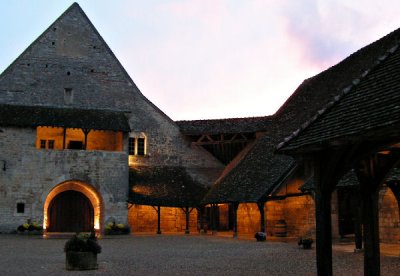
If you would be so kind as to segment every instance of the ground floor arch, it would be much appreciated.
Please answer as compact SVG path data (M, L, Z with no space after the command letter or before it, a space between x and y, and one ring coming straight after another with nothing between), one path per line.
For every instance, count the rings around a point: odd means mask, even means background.
M44 206L44 227L47 232L87 232L92 230L93 228L97 231L101 231L100 227L103 225L103 205L101 197L95 188L88 184L80 181L67 181L58 185L51 190L46 198Z

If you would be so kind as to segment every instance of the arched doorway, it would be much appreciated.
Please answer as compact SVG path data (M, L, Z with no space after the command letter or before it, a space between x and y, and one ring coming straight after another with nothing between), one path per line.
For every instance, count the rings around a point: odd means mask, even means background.
M89 199L82 193L77 191L70 190L59 193L50 203L48 212L50 221L48 231L51 232L89 232L93 230L94 226L94 212L93 207Z
M100 225L103 225L103 201L101 196L93 186L84 182L76 180L71 180L60 183L49 191L43 193L44 207L44 213L43 226L46 232L75 232L76 230L71 228L81 228L77 231L91 231L94 229L101 232L103 230ZM82 219L85 223L77 221ZM78 225L86 225L84 227Z

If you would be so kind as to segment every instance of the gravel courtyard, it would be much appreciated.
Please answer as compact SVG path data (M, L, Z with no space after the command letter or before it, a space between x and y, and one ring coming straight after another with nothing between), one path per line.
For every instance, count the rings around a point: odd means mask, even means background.
M315 249L311 250L302 250L293 242L286 243L278 242L257 242L250 240L238 240L230 238L193 235L188 236L180 235L162 235L122 236L100 239L99 241L103 249L102 253L98 255L99 269L95 271L77 272L65 270L65 257L62 249L66 239L45 239L35 236L0 235L0 275L144 275L316 275ZM363 255L334 250L334 275L362 275ZM382 256L381 261L381 275L400 275L400 257Z

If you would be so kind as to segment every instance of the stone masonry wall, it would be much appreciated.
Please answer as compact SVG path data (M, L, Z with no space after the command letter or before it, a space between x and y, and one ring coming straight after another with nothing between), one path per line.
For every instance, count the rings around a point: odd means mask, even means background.
M148 232L155 233L157 230L157 213L155 209L150 206L138 205L133 205L129 210L128 217L128 221L131 228L131 233L144 232ZM184 233L186 228L186 216L184 212L179 208L161 207L161 217L160 226L162 232L180 232ZM190 213L189 222L189 229L191 233L197 232L197 210L195 209Z
M379 224L380 238L381 242L392 243L400 243L400 230L399 211L399 207L396 199L391 189L386 186L381 188L380 192L379 205L380 206L379 211Z
M237 212L238 233L241 234L253 234L259 231L260 231L260 213L257 204L253 203L242 203L241 205L240 203Z
M43 222L43 207L47 196L51 190L59 184L71 180L77 180L88 184L95 188L101 196L104 207L103 222L114 219L118 222L127 223L127 212L128 178L127 155L123 152L89 151L73 150L41 150L35 148L36 129L6 128L2 127L3 132L0 132L0 160L6 160L6 171L0 170L0 232L9 232L15 230L17 226L23 223L28 219L35 221ZM16 212L16 202L25 202L25 211L23 215Z
M107 109L126 111L132 132L144 133L146 137L147 151L146 156L130 158L130 166L185 166L193 178L205 185L209 186L215 181L224 166L202 147L192 147L187 139L181 134L177 125L142 94L136 86L103 40L77 5L75 5L56 21L0 76L0 102L12 104L39 105L74 108ZM64 96L65 88L72 89L73 96L71 101L66 102Z

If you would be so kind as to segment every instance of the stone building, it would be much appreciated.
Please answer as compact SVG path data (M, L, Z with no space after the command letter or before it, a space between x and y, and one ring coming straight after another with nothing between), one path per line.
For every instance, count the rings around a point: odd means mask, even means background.
M303 82L293 94L273 116L217 120L182 121L174 122L142 94L76 2L63 14L18 57L0 76L0 232L11 232L28 220L42 223L48 232L88 231L94 228L101 232L108 222L129 224L133 232L188 232L202 229L216 231L232 231L234 235L265 231L271 237L281 230L283 220L287 236L315 235L315 208L312 170L306 162L276 153L276 145L306 122L386 53L400 38L399 30L363 48L331 68ZM354 196L358 183L354 176L345 175L332 195L332 230L334 238L351 234L357 230ZM393 171L380 191L380 218L381 240L397 243L400 239L398 172Z
M222 163L201 147L192 146L173 121L146 98L137 87L80 7L75 2L29 46L0 76L0 232L10 232L28 220L40 222L48 232L88 231L94 228L102 232L107 222L131 223L132 230L145 229L147 222L144 218L138 219L146 206L166 206L174 208L177 217L185 217L177 208L197 206L202 197L224 167Z
M306 158L295 160L289 156L276 153L276 145L289 136L296 136L301 128L306 128L322 110L329 109L338 96L360 82L360 78L380 64L397 49L400 38L400 30L396 30L382 38L356 52L337 64L315 76L304 81L274 115L269 118L268 128L260 132L257 139L244 150L231 162L201 203L216 207L229 204L237 209L237 226L235 230L239 233L252 234L259 229L264 230L270 235L274 235L274 227L278 222L285 220L287 235L292 236L315 235L315 211L314 192L310 182L313 178L313 171ZM350 173L345 174L332 193L331 209L332 215L332 236L337 237L356 234L360 229L359 213L360 205L357 198L359 184L357 178ZM381 186L379 199L380 239L385 242L396 243L400 242L399 211L399 201L400 195L398 187L399 180L398 169L394 168L390 175L384 180ZM382 83L381 79L391 74L399 64L395 57L380 67L379 75L366 89L374 91L379 87L397 92L397 82L388 82ZM324 126L324 132L315 133L315 137L322 138L330 134L329 126ZM380 110L373 110L385 116L385 106L379 106ZM349 107L348 113L357 114L358 110L354 110ZM394 116L386 118L388 123L394 120Z

